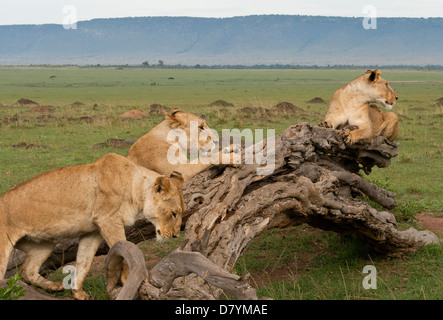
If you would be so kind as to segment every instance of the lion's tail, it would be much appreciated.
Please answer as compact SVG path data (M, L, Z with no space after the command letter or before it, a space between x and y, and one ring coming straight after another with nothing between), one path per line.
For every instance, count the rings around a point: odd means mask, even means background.
M7 234L2 232L2 234L0 234L0 280L4 280L6 272L8 265L9 257L13 249L13 246L11 242L8 238Z
M5 278L5 274L7 270L8 265L9 257L14 247L15 242L14 244L11 240L8 233L7 217L4 208L2 208L2 197L0 197L0 280L3 280Z

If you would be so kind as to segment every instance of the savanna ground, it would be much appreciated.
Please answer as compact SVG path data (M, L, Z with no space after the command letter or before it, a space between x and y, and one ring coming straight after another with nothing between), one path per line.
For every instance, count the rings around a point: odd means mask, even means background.
M42 172L70 165L89 163L110 152L126 155L130 145L124 142L136 140L163 119L162 113L165 108L179 107L204 117L212 128L221 133L221 129L244 128L274 129L277 135L292 124L303 122L320 123L328 107L327 103L336 89L363 73L361 69L331 70L229 70L48 67L1 67L0 73L0 194ZM250 273L252 284L258 288L258 296L276 299L443 299L443 247L435 245L429 245L399 259L387 259L372 252L357 239L301 225L293 228L269 230L251 244L236 265L234 272L241 274ZM422 70L382 70L382 76L389 81L400 98L394 108L400 119L399 156L393 160L390 168L375 169L367 179L396 193L398 206L393 210L402 229L410 227L423 228L424 223L442 237L443 231L435 217L443 219L443 72ZM180 239L160 244L149 240L139 244L145 255L148 267L152 267L158 260L180 243ZM106 299L105 284L102 267L103 258L99 258L86 283L86 290L99 299ZM361 284L365 276L362 272L365 265L375 265L377 272L377 289L365 290ZM144 111L140 119L122 118L120 114L133 109ZM51 277L64 277L60 270ZM291 103L278 106L282 101ZM69 297L69 291L61 295Z

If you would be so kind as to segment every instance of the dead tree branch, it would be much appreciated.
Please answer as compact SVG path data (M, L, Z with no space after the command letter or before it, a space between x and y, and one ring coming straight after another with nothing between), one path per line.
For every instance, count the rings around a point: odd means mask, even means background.
M395 216L387 211L378 212L358 196L364 195L388 209L395 207L394 193L368 182L359 174L360 169L369 174L374 166L387 167L391 158L397 156L397 144L378 136L371 145L359 144L348 147L344 145L340 131L322 128L303 123L292 126L275 138L275 150L267 150L275 153L275 170L270 176L257 175L258 164L244 164L238 167L218 167L206 170L185 183L184 194L188 208L185 229L185 244L179 254L190 254L196 248L216 266L230 272L250 242L266 229L307 223L315 227L342 233L350 233L362 239L375 251L395 258L412 251L425 244L438 241L437 237L430 231L418 231L412 228L403 231L397 230ZM169 259L174 260L175 251L152 270L158 277L151 276L150 285L159 288L165 288L164 279L170 279L162 294L162 298L210 299L218 298L222 290L229 292L228 288L213 283L209 285L202 281L202 276L208 269L183 258L178 260L181 264L170 263ZM184 274L182 268L201 276L176 277ZM143 299L152 298L149 294L142 295ZM142 284L141 291L145 290Z
M265 151L275 157L275 167L271 175L261 175L257 169L264 167L260 163L213 167L185 182L184 195L188 210L185 214L183 227L185 231L183 246L158 263L150 272L149 280L142 283L139 292L142 299L218 299L223 292L247 299L257 298L255 292L247 283L246 279L230 274L236 262L250 243L265 230L276 227L282 228L303 223L326 230L351 234L361 239L375 251L391 257L398 257L423 245L440 241L431 231L418 231L414 229L398 230L395 217L388 210L396 206L395 194L365 180L360 172L370 173L374 166L383 168L389 166L391 158L397 156L398 143L391 142L379 136L370 144L345 145L340 131L311 125L307 123L300 123L290 127L274 139L275 147ZM148 224L141 222L135 227L127 230L127 240L137 242L154 236L152 227ZM379 212L363 200L367 197L387 209ZM263 145L272 145L268 139ZM71 248L63 256L71 254Z

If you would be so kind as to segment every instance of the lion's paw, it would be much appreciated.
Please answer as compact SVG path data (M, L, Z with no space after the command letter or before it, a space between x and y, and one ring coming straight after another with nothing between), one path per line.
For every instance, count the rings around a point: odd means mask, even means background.
M353 136L352 138L352 133L349 129L345 129L342 134L344 143L348 146L354 143Z
M82 290L72 290L72 293L75 299L78 300L90 300L91 297Z
M332 128L332 124L331 126L328 122L324 121L319 124L317 125L320 127L328 128Z

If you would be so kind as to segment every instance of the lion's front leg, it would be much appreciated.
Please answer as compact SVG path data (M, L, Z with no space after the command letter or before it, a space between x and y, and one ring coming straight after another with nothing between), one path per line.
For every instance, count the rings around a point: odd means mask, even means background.
M351 131L350 129L344 129L343 133L343 138L344 142L348 145L350 145L354 144L359 141L363 141L370 142L373 137L372 134L372 129L370 123L365 123L367 124L362 124L358 125L359 129Z
M328 128L333 128L333 127L329 122L325 121L322 122L318 124L319 127Z
M103 239L99 232L93 232L82 237L79 242L76 265L75 276L72 282L72 292L75 299L80 300L88 300L89 296L83 291L83 283L89 271L94 257Z
M96 223L100 230L102 236L106 242L110 249L112 248L116 242L121 241L125 241L126 237L123 223L119 222L116 220L113 221L108 218L104 218L97 221ZM123 261L123 266L121 270L113 270L121 274L120 281L124 284L129 275L129 268L126 262L127 261Z

